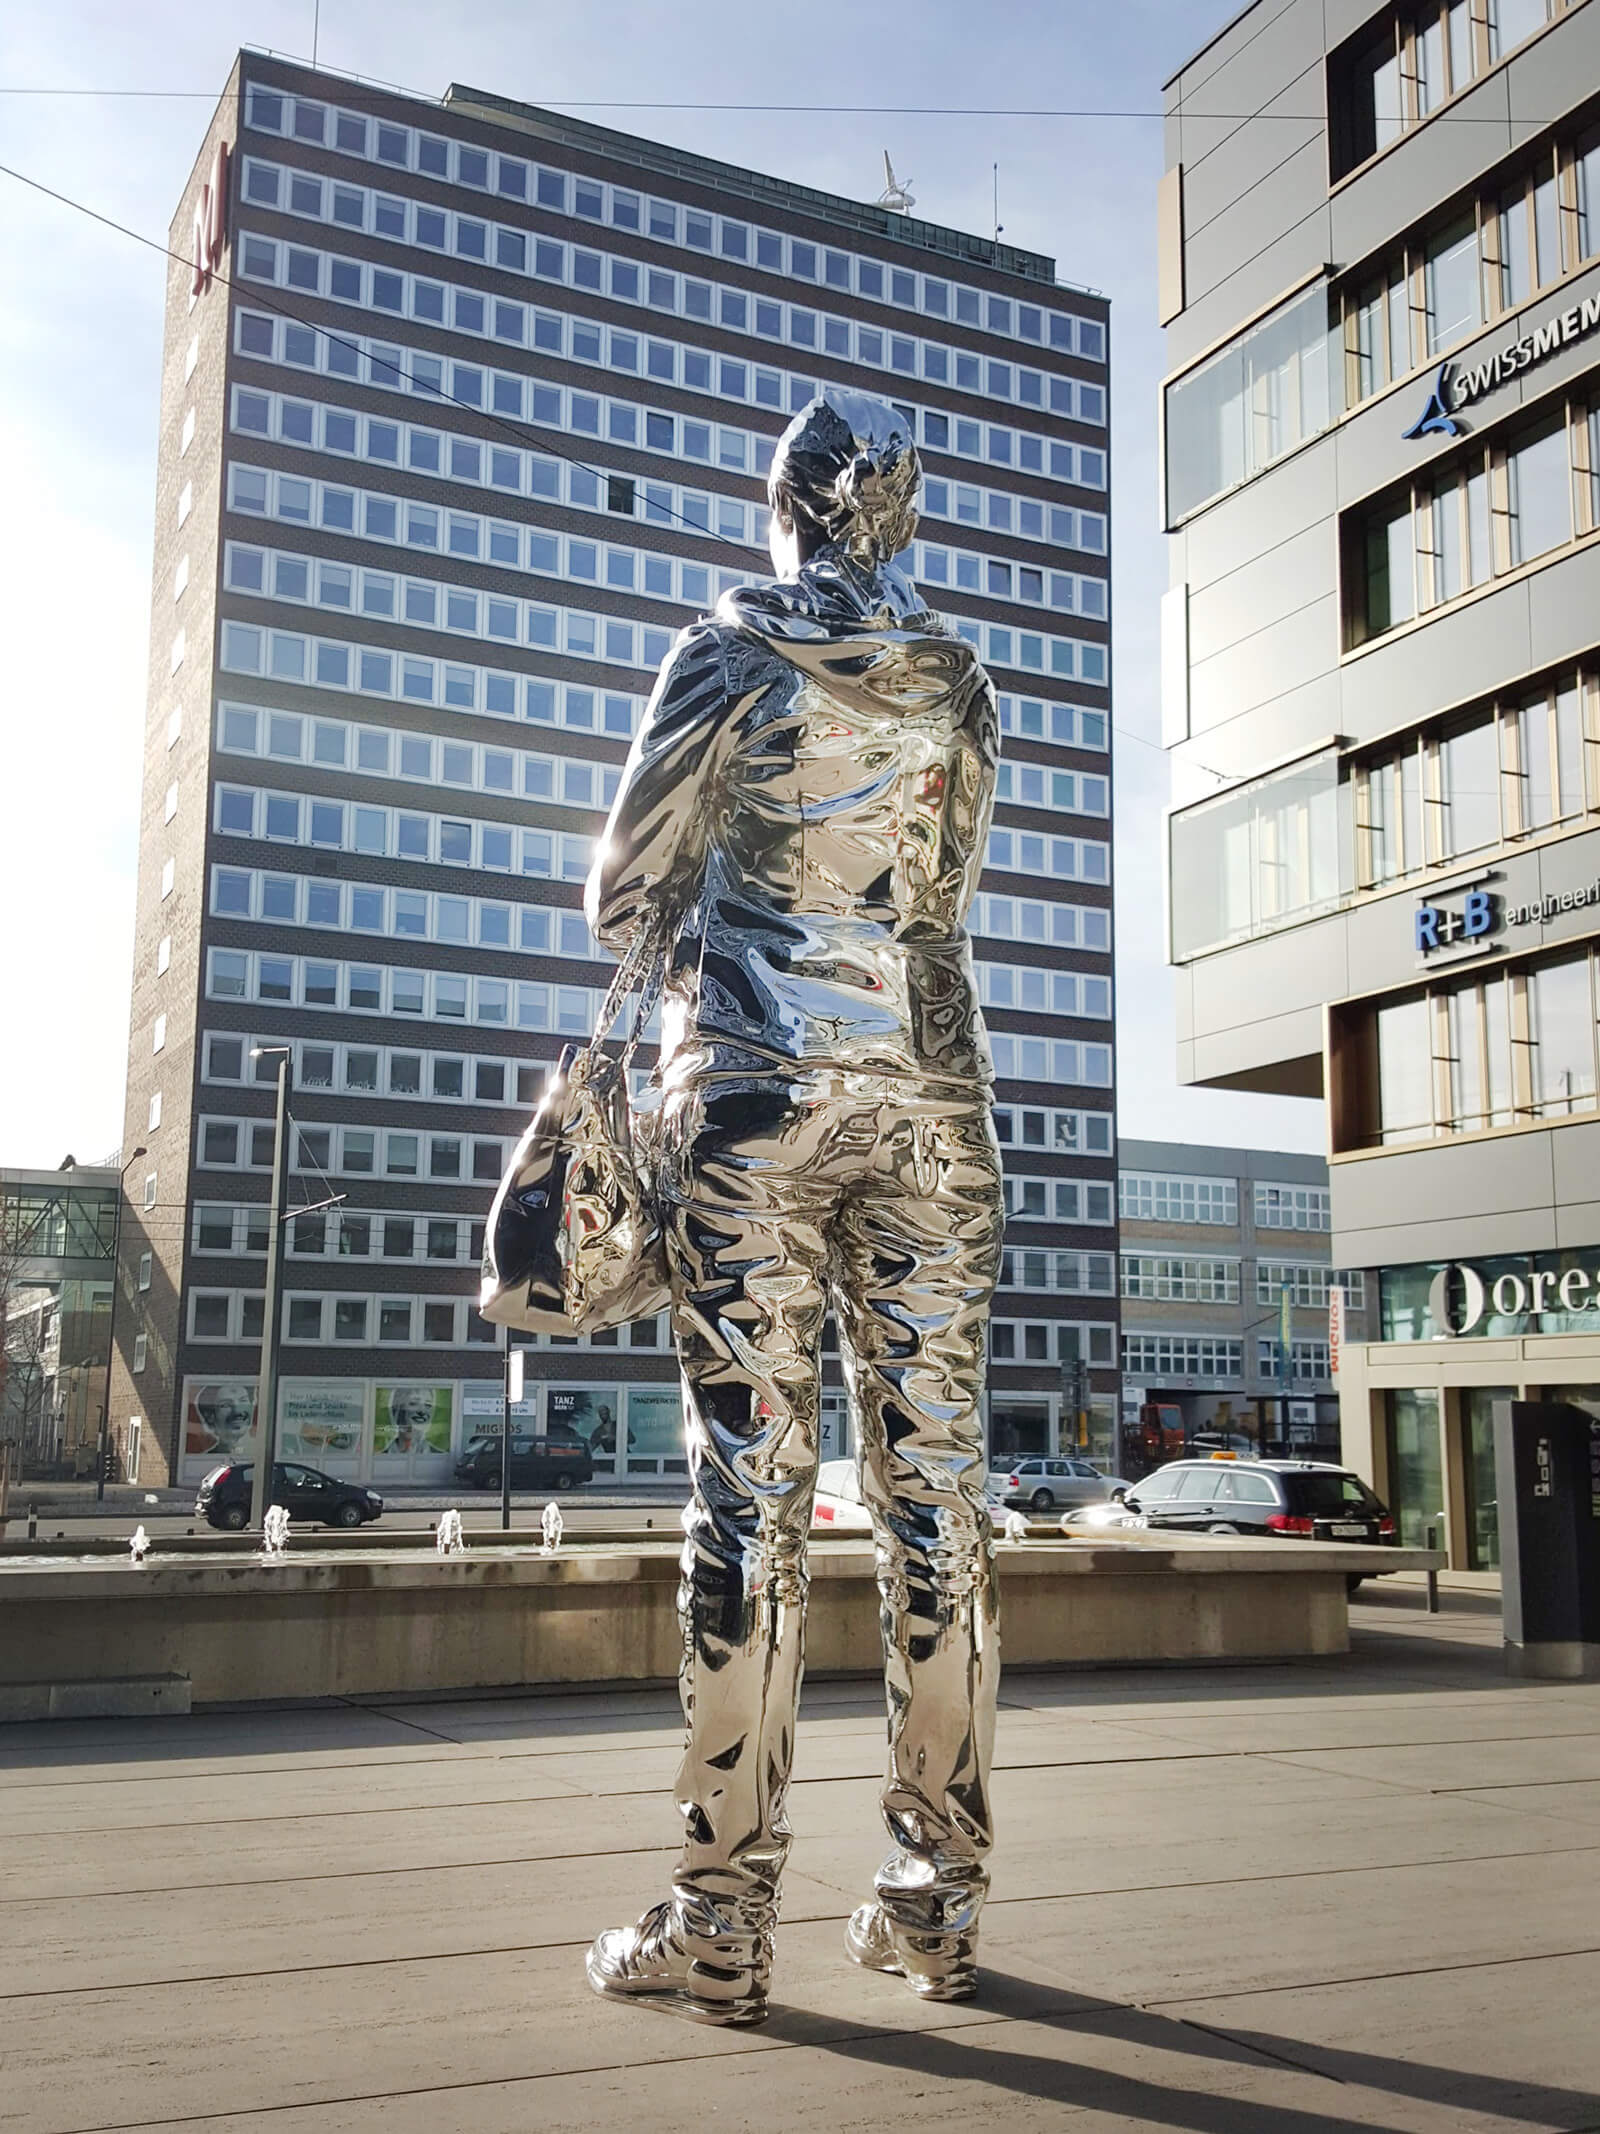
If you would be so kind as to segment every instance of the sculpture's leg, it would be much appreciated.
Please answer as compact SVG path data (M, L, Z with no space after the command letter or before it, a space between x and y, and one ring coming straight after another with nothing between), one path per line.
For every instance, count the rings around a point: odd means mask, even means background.
M789 1084L749 1084L692 1102L679 1159L668 1166L664 1206L692 1488L678 1598L684 1637L681 1682L688 1740L675 1791L686 1834L669 1899L633 1928L602 1935L590 1955L590 1981L604 1992L670 1995L681 2011L706 2022L751 2023L764 2016L781 1873L791 1843L785 1809L802 1672L807 1542L818 1457L818 1356L825 1301L821 1190L805 1173L807 1113L795 1114Z
M885 1162L875 1179L849 1195L834 1230L838 1256L835 1297L860 1444L863 1489L875 1521L888 1706L889 1762L882 1809L895 1847L876 1878L876 1902L857 1910L846 1936L856 1962L901 1973L926 1998L961 1999L975 1991L977 1919L989 1881L984 1863L992 1843L989 1780L999 1668L998 1597L992 1530L984 1496L985 1462L981 1401L989 1303L998 1272L1003 1219L999 1156L986 1103L938 1107L910 1098L884 1133Z

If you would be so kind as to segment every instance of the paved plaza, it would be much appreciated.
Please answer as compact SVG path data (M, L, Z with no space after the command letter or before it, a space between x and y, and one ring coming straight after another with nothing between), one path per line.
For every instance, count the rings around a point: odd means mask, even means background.
M1356 1648L1348 1659L1252 1668L1010 1676L1003 1687L995 1790L1001 1823L978 2003L931 2007L843 1960L840 1932L878 1862L882 1716L872 1684L819 1682L808 1694L791 1814L797 1831L768 2026L754 2033L716 2031L592 1997L582 1979L584 1944L658 1895L671 1854L678 1713L669 1691L202 1714L190 1720L58 1723L0 1733L0 2127L38 2134L249 2127L265 2134L511 2134L560 2129L1159 2128L1242 2134L1600 2127L1600 1686L1513 1684L1501 1673L1497 1619L1480 1598L1456 1593L1429 1619L1416 1592L1388 1588L1352 1609Z

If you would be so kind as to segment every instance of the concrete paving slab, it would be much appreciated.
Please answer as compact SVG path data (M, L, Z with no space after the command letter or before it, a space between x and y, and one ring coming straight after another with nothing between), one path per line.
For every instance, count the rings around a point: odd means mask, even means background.
M840 2125L1195 2130L1197 2134L1501 2134L1600 2128L1600 1771L1585 1776L1600 1691L1508 1684L1494 1642L1466 1617L1447 1641L1384 1625L1353 1658L1292 1667L1006 1678L994 1793L999 1827L980 2004L938 2009L843 1963L839 1929L885 1847L877 1806L882 1724L876 1683L822 1683L808 1697L773 2022L760 2034L722 2033L594 2000L581 1979L583 1943L657 1895L677 1834L665 1781L677 1763L680 1723L671 1691L227 1715L122 1730L122 1740L57 1728L0 1781L0 2128L16 2134L261 2128L267 2134L522 2134L759 2127L762 2134L836 2134Z
M909 2032L864 2022L822 2043L790 2042L756 2060L737 2052L637 2068L617 2068L289 2110L272 2115L273 2134L404 2134L446 2126L486 2134L594 2134L595 2128L650 2128L653 2134L685 2134L711 2126L781 2125L790 2134L836 2134L840 2126L968 2130L991 2124L1022 2130L1068 2128L1072 2134L1125 2134L1132 2127L1187 2129L1196 2134L1343 2134L1365 2127L1415 2134L1524 2134L1528 2122L1454 2112L1285 2066L1166 2018L1096 2008L1058 2012L1008 1981L989 1996L1006 2004L1004 2016L977 2011L936 2031ZM146 2134L188 2134L225 2125L211 2118L162 2123Z
M1396 2096L1522 2128L1589 2130L1600 2124L1600 2037L1593 2015L1600 2002L1600 1953L1563 1958L1459 1967L1446 1962L1401 1982L1393 1978L1164 2004L1161 2012L1204 2025L1249 2048L1286 2056L1342 2082L1381 2085Z

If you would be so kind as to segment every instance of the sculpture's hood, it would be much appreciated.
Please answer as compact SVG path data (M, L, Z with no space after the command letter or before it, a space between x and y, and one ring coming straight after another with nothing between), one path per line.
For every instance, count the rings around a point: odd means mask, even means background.
M845 697L862 696L877 709L921 710L964 691L980 673L977 653L924 605L911 581L893 564L867 568L831 544L811 560L794 580L763 581L729 591L717 604L716 619L764 642L769 649L832 692Z

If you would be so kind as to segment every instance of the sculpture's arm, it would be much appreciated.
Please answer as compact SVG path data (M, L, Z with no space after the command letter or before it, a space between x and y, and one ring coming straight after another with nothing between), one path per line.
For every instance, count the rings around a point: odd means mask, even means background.
M729 711L724 672L724 631L703 621L681 633L664 663L630 752L586 885L584 909L590 928L606 948L621 956L648 917L669 925L698 869L704 849L715 741L726 725Z

